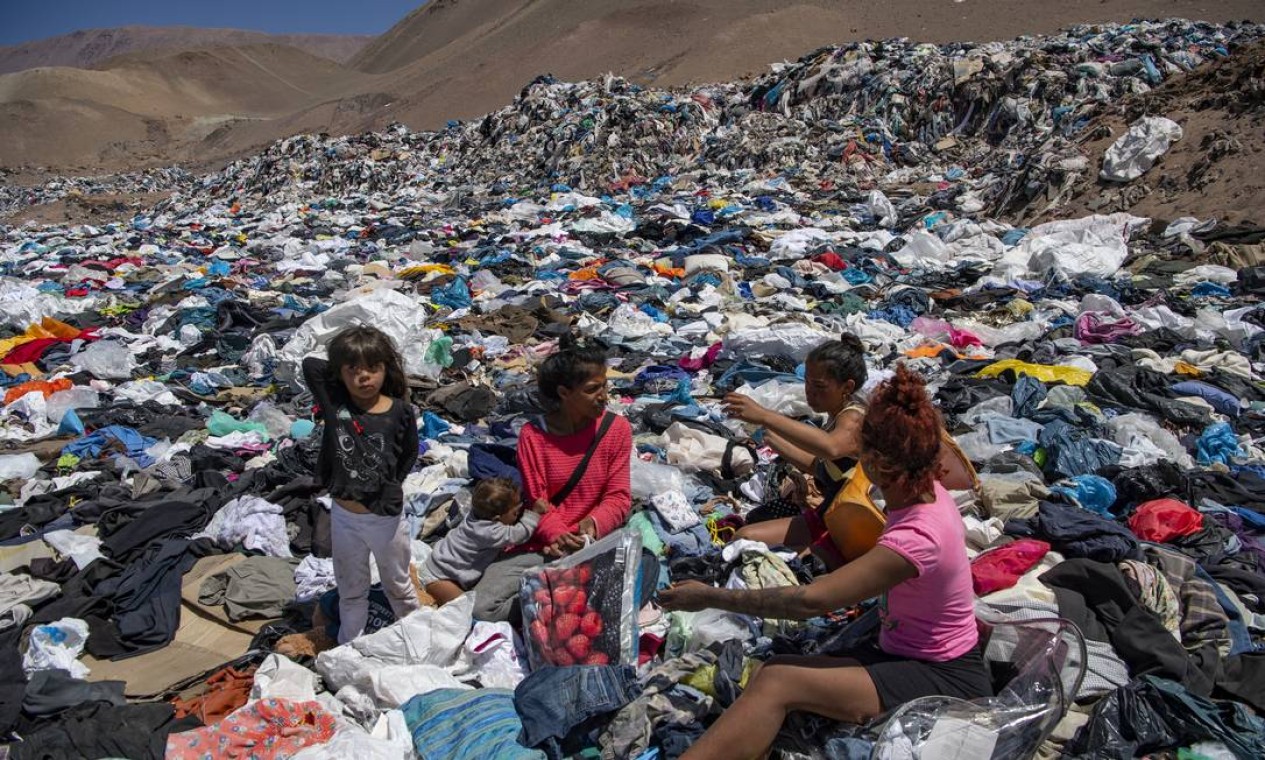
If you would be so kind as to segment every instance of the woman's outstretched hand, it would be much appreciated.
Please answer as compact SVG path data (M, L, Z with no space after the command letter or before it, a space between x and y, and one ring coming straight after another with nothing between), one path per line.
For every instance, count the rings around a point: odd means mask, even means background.
M716 589L710 585L691 580L674 584L658 593L658 603L664 610L695 612L712 607L711 600Z
M744 394L730 393L725 396L722 402L725 413L729 416L753 424L761 424L764 417L770 411Z

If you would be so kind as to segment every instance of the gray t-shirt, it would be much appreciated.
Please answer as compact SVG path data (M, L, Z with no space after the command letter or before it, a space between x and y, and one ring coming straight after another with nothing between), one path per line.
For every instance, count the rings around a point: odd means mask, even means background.
M540 520L540 515L533 511L525 511L517 524L506 525L496 520L487 520L471 515L436 544L426 563L426 570L436 578L450 580L468 590L478 582L489 565L493 563L504 548L524 543L533 535Z

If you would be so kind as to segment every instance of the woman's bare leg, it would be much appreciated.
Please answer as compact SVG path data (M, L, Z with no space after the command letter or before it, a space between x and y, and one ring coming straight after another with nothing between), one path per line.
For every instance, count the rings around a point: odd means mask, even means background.
M460 597L465 593L462 588L452 581L448 580L439 580L430 583L425 586L425 591L434 599L438 606L442 606Z
M738 760L764 757L790 711L802 710L849 723L864 723L881 713L881 707L875 686L867 671L853 659L830 657L781 656L770 659L756 674L742 695L683 756L681 760Z
M764 521L744 526L736 533L736 538L763 542L770 546L782 545L797 551L808 547L814 542L806 520L801 516Z

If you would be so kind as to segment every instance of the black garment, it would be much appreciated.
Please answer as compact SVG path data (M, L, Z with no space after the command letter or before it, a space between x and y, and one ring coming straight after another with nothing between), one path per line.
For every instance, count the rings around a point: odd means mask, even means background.
M98 584L95 593L112 601L115 612L109 621L93 615L87 618L91 632L86 648L94 657L116 659L137 655L163 647L173 639L180 620L182 578L200 558L214 552L212 541L208 539L191 542L182 538L150 543L149 548L120 574Z
M0 632L0 735L9 734L20 715L27 680L22 665L22 656L19 650L19 643L22 637L22 626L16 626Z
M33 672L26 687L21 708L30 716L48 716L57 714L77 705L100 702L117 706L128 704L124 694L126 681L109 681L89 682L72 677L66 670L50 669Z
M891 655L874 646L870 645L847 652L844 656L857 660L866 670L874 683L883 711L892 710L912 700L929 696L947 696L970 700L993 695L993 687L979 645L960 657L944 662L932 662Z
M210 489L199 489L180 493L179 497L155 502L123 504L107 514L103 513L99 526L102 537L102 551L109 557L126 562L143 553L152 542L169 537L189 536L205 528L213 515L225 502L225 493ZM121 527L111 528L119 522L113 518L117 516L130 518Z
M317 469L318 479L335 498L358 501L375 514L397 517L403 510L402 483L412 469L418 455L418 438L416 416L407 401L394 398L388 412L376 414L361 411L353 403L339 379L332 377L327 361L309 357L302 362L304 377L316 401L317 411L324 423L324 427Z
M1212 673L1202 671L1154 613L1141 604L1126 584L1123 574L1115 565L1086 559L1068 559L1040 576L1041 582L1053 588L1059 601L1060 616L1078 624L1088 638L1108 641L1127 666L1132 678L1150 674L1180 682L1195 693L1206 696L1212 692Z
M1234 702L1215 702L1191 693L1174 682L1153 676L1147 676L1121 687L1097 703L1089 720L1065 747L1065 756L1098 760L1129 760L1152 751L1181 747L1205 740L1222 742L1241 760L1265 756L1265 742L1260 721L1242 705Z
M104 557L95 560L62 585L62 592L60 596L41 606L28 621L31 625L53 622L65 617L84 619L92 615L107 617L110 613L110 603L108 599L96 593L96 587L104 581L119 574L124 567L120 564Z
M1211 471L1202 471L1190 473L1187 477L1188 491L1187 504L1197 504L1205 497L1220 504L1245 507L1259 512L1265 512L1265 479L1249 470L1245 470L1232 475L1227 473Z
M1211 418L1207 409L1176 400L1169 389L1173 381L1167 375L1139 366L1130 366L1096 372L1084 389L1092 400L1103 405L1148 411L1176 424L1201 428L1209 424Z
M1224 658L1216 682L1217 693L1213 696L1228 696L1248 704L1259 713L1265 713L1265 652L1249 652Z
M464 382L459 382L441 388L431 393L427 399L428 406L441 408L450 415L466 423L474 422L487 416L496 404L496 394L489 388Z
M73 708L51 720L42 722L23 732L23 741L9 746L11 760L65 760L69 758L128 758L132 760L163 760L169 734L201 727L198 718L191 716L175 721L173 707L166 703L132 704L117 706L99 703L94 703Z

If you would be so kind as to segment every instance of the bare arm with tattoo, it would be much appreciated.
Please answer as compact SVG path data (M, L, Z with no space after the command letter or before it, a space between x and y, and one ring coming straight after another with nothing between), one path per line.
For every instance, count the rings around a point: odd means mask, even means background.
M818 579L809 585L759 590L723 589L692 581L672 586L658 594L661 607L670 610L694 611L711 608L771 619L802 620L826 614L882 594L898 584L917 575L915 567L898 554L884 547L876 547L861 557Z

